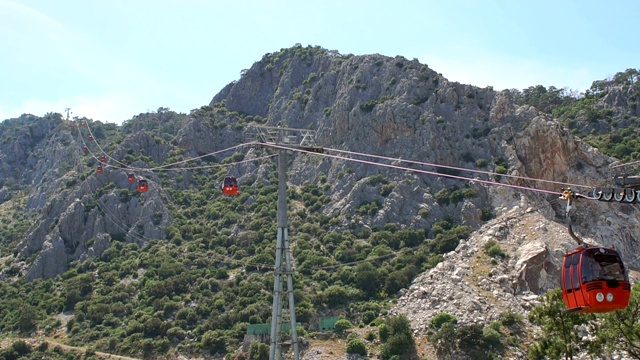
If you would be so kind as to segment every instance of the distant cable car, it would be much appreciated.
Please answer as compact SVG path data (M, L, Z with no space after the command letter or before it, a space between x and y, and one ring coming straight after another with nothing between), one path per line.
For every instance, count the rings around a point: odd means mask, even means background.
M106 163L106 156L104 155L103 154L100 158L100 160L102 163Z
M98 165L97 169L97 173L100 174L104 173L102 172L104 171L102 166L100 165Z
M143 179L140 179L138 182L138 186L137 188L138 192L147 192L148 190L148 184L147 180Z
M91 136L88 137L89 141L93 141L94 140L93 136L89 135Z
M238 183L235 177L230 176L226 176L224 179L222 187L222 192L227 195L237 195L238 193Z
M603 313L623 309L627 307L629 300L631 288L624 265L619 255L615 250L601 247L591 247L585 244L565 254L562 267L562 295L568 312L587 313Z
M128 182L132 183L135 182L136 179L134 174L133 173L129 173L127 178Z
M83 146L82 150L85 154L88 153L88 148L85 146Z

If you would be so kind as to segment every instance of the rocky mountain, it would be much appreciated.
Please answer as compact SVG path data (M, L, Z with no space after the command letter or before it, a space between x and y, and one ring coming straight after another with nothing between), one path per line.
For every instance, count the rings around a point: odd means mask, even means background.
M508 310L526 315L538 302L538 296L559 287L559 268L565 251L575 246L565 229L564 203L558 196L564 184L586 193L594 186L612 181L610 166L615 160L589 145L550 114L523 102L517 93L455 83L416 60L378 55L352 56L316 47L296 46L266 55L212 98L212 102L186 115L161 108L154 113L136 115L120 127L89 119L65 120L60 114L26 115L0 123L0 206L5 214L20 214L22 220L5 220L16 229L2 240L1 281L66 278L90 259L104 259L120 243L151 247L157 240L193 253L208 247L224 258L214 266L225 266L229 261L250 258L273 262L272 244L260 243L264 237L275 237L253 220L270 217L276 204L262 206L260 198L273 193L275 166L267 150L237 146L252 141L252 126L264 125L316 130L316 141L328 153L348 154L337 159L319 155L299 154L290 157L289 169L294 257L298 269L315 280L304 290L319 296L307 302L328 304L327 277L321 280L313 266L346 264L401 249L390 242L372 243L370 233L420 230L426 245L448 251L436 267L427 270L423 262L397 286L399 296L390 314L407 314L417 337L428 333L430 320L441 311L455 315L461 323L489 323ZM579 200L573 222L575 231L588 242L616 247L631 270L640 268L640 261L634 255L640 223L636 205ZM224 172L236 175L243 187L253 189L223 209L192 196L217 188ZM615 86L593 106L623 112L630 127L638 108L629 105L638 85ZM150 181L150 190L142 195L127 179L129 170ZM482 249L490 240L500 246L507 256L496 263ZM438 234L455 226L471 236L439 240ZM304 266L311 250L321 254L324 263ZM110 156L104 174L94 172L101 154ZM144 275L151 265L140 264L122 277ZM326 239L326 234L349 237L350 246ZM208 273L208 291L216 294L217 281ZM516 348L514 357L525 358L525 350ZM393 278L381 285L395 290ZM177 164L172 171L162 171L165 164ZM579 118L573 129L588 127ZM241 253L241 247L251 247L255 253ZM175 321L176 314L163 317L164 322ZM182 300L182 305L196 306L196 301ZM317 312L331 313L331 304ZM203 341L203 334L193 330L197 340ZM81 151L83 145L91 150L86 156ZM367 158L369 163L349 161Z

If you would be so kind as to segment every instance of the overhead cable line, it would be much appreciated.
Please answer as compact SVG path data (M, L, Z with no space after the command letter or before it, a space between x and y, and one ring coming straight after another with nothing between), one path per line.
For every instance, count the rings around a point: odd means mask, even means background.
M635 165L640 163L640 160L639 160L631 162L625 163L623 163L619 164L610 166L612 169L620 167L630 166L631 165Z
M203 155L183 160L172 163L159 166L148 169L151 170L162 170L168 167L173 166L179 164L185 163L203 158L209 156L214 155L220 153L227 152L240 147L244 147L248 145L249 144L241 144L229 148L220 150Z
M260 160L266 159L277 156L277 154L273 154L260 157L252 158L224 164L203 165L191 167L169 168L149 168L125 167L121 167L109 164L105 164L106 167L110 167L115 169L130 170L147 172L168 171L183 171L196 170L216 168L226 167ZM99 160L93 156L94 159Z
M376 155L336 149L324 148L324 150L361 156L370 157L392 161L396 161L408 163L447 169L471 172L474 173L486 174L492 176L500 176L508 178L519 179L561 185L568 187L580 187L589 188L588 186L555 181L542 179L533 178L515 175L503 174L487 171L465 168L446 165L437 164L397 158Z
M562 195L562 192L533 188L517 185L498 182L494 181L471 178L455 175L441 173L389 164L384 164L366 160L345 157L323 153L314 152L301 149L272 144L268 144L267 146L280 149L294 151L314 155L321 156L366 164L396 169L406 171L438 176L439 177L444 177L473 182L484 183L484 184L500 186L549 194L558 195ZM503 174L495 174L499 176Z
M235 149L248 146L251 143L248 143L237 145L195 157L190 158L175 162L154 167L146 168L135 167L121 162L110 155L100 146L92 132L88 122L85 121L86 126L89 133L101 153L122 167L106 164L110 167L137 171L151 172L157 170L187 170L202 169L214 167L221 167L233 165L237 163L241 163L246 161L235 162L225 164L188 167L176 168L168 168L172 166L197 160L209 156L213 156L217 154L231 151ZM83 145L87 146L83 136L79 128L80 135ZM271 155L269 156L247 160L247 161L251 161L273 156L275 155ZM94 153L89 149L93 157L98 161L100 161Z

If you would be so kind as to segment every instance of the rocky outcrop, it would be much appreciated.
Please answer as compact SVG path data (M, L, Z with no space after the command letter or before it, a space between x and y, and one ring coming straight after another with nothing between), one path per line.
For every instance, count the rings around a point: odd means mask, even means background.
M538 295L559 287L558 258L571 244L565 228L547 219L535 205L529 203L526 198L522 198L519 204L503 211L501 215L487 223L467 240L460 243L456 250L445 255L444 261L416 278L392 310L392 314L405 314L411 321L415 334L425 334L429 331L431 318L443 311L457 317L458 323L467 325L476 323L484 325L499 318L502 313L510 311L522 315L526 320L528 312L539 303ZM493 241L508 255L504 258L491 258L486 251L486 243ZM517 353L514 358L525 358L527 354Z
M85 165L96 166L97 162L89 158L83 159L79 139L73 137L70 131L63 131L50 125L57 123L50 121L49 126L31 126L31 138L29 154L26 158L20 179L27 182L30 194L25 206L29 212L38 214L15 251L17 259L34 259L23 263L25 278L29 280L53 277L66 270L69 262L101 255L114 240L143 243L151 239L165 239L165 230L172 221L158 185L153 186L149 192L140 195L136 190L136 184L128 183L126 172L114 167L106 166L103 174L97 174ZM130 153L148 153L154 161L163 162L166 158L171 146L143 132L125 139L121 146L126 147ZM120 148L110 154L116 161L121 161L129 154ZM11 194L5 191L3 196L6 202ZM19 154L10 161L19 161ZM151 177L149 181L153 184L157 180ZM132 166L149 166L136 163ZM95 145L89 145L97 152Z
M234 148L245 142L245 138L240 131L232 130L233 125L239 121L238 116L231 116L225 112L217 113L214 118L203 118L196 116L191 116L178 133L176 139L179 147L183 149L192 157L200 156L206 154L216 153L216 159L222 159L232 154L234 150L239 151L245 150L241 147L238 149ZM220 127L220 124L228 124L228 126ZM219 152L226 149L233 149L230 150Z
M17 258L25 258L37 253L35 261L28 269L26 275L27 280L52 277L64 271L69 262L75 260L84 260L89 257L101 255L109 246L114 239L129 242L144 243L152 239L164 239L166 229L170 223L171 218L157 186L152 186L149 192L142 194L135 192L135 185L128 184L124 173L107 169L101 176L94 175L83 182L81 186L74 191L54 196L45 204L44 213L52 215L43 217L41 222L35 225L33 229L19 245ZM110 182L121 186L100 195L98 191Z
M53 134L62 123L60 114L49 114L43 118L32 115L24 114L19 118L6 120L3 125L6 130L0 138L0 184L15 185L29 185L33 182L42 180L43 170L42 165L37 167L38 160L45 156L44 149L47 145L47 140L52 140L46 136ZM69 140L63 137L55 141L65 142ZM49 162L49 166L54 165Z

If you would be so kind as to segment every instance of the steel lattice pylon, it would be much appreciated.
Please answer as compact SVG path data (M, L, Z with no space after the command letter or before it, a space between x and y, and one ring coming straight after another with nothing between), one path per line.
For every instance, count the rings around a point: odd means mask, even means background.
M277 127L260 126L255 128L257 141L260 146L277 148L278 154L278 189L277 212L277 238L274 277L273 300L270 348L270 360L280 360L282 356L282 346L284 342L282 328L286 314L282 311L285 298L289 309L288 315L291 328L290 336L295 360L299 360L299 345L297 332L293 285L293 271L290 244L288 236L287 201L286 195L287 185L287 150L279 147L295 148L313 152L323 152L322 148L315 143L315 131L311 130L294 129ZM286 283L286 298L285 295L285 281Z

